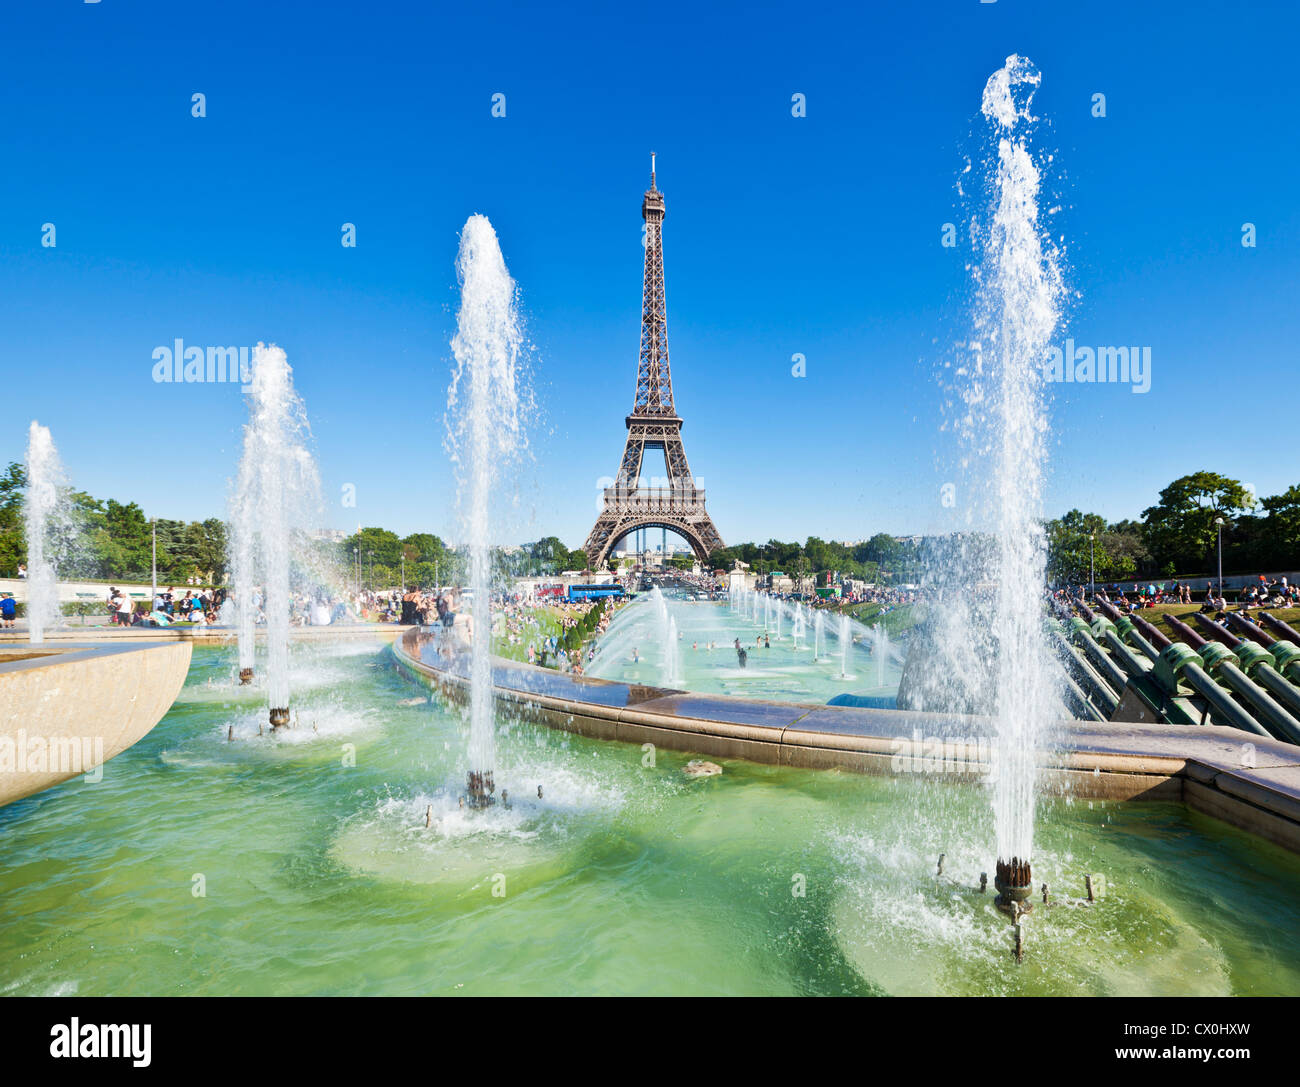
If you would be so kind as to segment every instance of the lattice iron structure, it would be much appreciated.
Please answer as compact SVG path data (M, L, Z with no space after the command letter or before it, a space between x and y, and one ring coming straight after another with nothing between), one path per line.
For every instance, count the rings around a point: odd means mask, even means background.
M652 152L651 187L644 193L642 215L646 225L641 344L633 412L626 417L628 435L615 486L604 489L604 506L584 546L590 569L605 566L610 552L626 536L641 528L656 527L670 530L686 539L701 562L724 544L705 506L705 492L695 485L681 438L682 420L675 412L668 348L662 241L662 224L665 214L664 196L656 187L654 156ZM642 461L647 450L662 450L668 475L666 489L641 486Z

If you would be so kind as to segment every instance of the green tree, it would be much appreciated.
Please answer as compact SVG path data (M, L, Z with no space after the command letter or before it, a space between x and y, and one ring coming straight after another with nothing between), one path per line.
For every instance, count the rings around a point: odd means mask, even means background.
M1300 558L1300 484L1291 486L1281 494L1262 499L1261 505L1265 512L1265 533L1268 543L1268 552L1260 557L1256 565L1267 565L1293 568Z
M1223 517L1225 540L1229 534L1235 515L1250 511L1254 504L1253 497L1240 482L1215 473L1199 471L1175 480L1160 492L1157 504L1143 511L1144 541L1155 563L1161 568L1171 561L1181 570L1188 573L1211 568L1214 562L1218 537L1217 518Z
M402 556L402 541L394 532L378 527L364 527L339 544L345 568L354 568L359 554L363 584L367 580L372 558L374 564L394 567L400 564Z
M22 521L22 509L26 483L26 475L22 463L10 462L0 480L0 576L16 577L18 564L26 562L26 545Z
M408 564L420 562L432 562L442 560L447 551L444 541L438 536L428 533L413 533L401 539L402 551Z
M558 537L550 536L539 540L528 548L531 559L533 572L541 574L554 574L568 568L570 551ZM587 563L584 555L583 566Z

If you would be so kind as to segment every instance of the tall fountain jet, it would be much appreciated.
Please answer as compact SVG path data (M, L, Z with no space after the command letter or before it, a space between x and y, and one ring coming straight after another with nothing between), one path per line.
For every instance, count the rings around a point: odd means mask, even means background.
M304 405L294 389L291 369L282 348L259 343L254 350L248 421L244 428L243 449L231 506L230 557L236 596L241 681L247 682L252 674L256 612L255 593L260 590L266 629L266 680L270 724L274 730L289 724L290 691L288 645L291 615L290 558L294 534L308 528L310 516L318 508L320 488L317 469L305 443L309 434Z
M486 216L472 215L462 230L456 267L462 295L457 331L451 343L456 363L447 398L448 449L456 466L462 532L468 547L472 618L470 681L471 690L468 789L471 806L492 804L495 744L491 662L490 552L493 486L525 445L520 408L519 357L524 336L516 307L516 284L509 275L494 229Z
M977 281L976 323L982 359L987 363L989 409L976 440L991 453L991 518L996 537L996 596L991 612L996 658L996 735L993 747L998 903L1013 913L1031 892L1037 747L1044 728L1060 707L1043 626L1046 544L1041 518L1047 422L1044 362L1060 316L1062 282L1057 258L1039 218L1040 161L1031 153L1029 139L1035 120L1029 108L1042 76L1027 59L1013 54L988 80L981 101L991 147L990 205L981 239L983 250Z
M59 613L57 585L51 534L59 508L61 487L65 484L64 472L49 430L34 420L30 423L26 460L27 491L24 507L24 523L27 552L27 614L29 622L29 641L34 644L43 642L46 630L57 622Z

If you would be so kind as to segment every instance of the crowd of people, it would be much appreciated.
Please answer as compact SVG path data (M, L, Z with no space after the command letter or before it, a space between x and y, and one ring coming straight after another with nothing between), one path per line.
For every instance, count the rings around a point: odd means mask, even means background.
M1225 611L1230 603L1227 593L1213 580L1207 580L1201 590L1189 580L1174 580L1166 584L1138 584L1127 590L1116 584L1098 587L1098 594L1124 612L1165 605L1201 605L1201 611L1217 613ZM1234 602L1240 609L1300 607L1300 588L1284 576L1270 580L1265 574L1259 576L1237 592Z
M105 603L111 624L123 626L146 626L159 627L180 621L201 625L218 623L221 608L229 597L225 588L208 589L192 586L178 593L173 585L156 592L151 600L141 606L127 590L111 586Z

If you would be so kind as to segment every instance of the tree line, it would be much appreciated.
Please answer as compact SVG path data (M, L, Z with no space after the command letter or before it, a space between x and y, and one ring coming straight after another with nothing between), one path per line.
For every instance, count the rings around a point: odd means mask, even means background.
M1261 498L1240 481L1205 470L1177 478L1160 492L1156 503L1142 512L1142 520L1109 524L1099 515L1073 510L1048 525L1050 574L1054 580L1088 580L1090 546L1098 581L1115 581L1146 577L1207 576L1217 573L1220 541L1224 574L1245 574L1292 569L1300 564L1300 485L1293 485L1277 495Z
M1099 582L1151 577L1206 576L1216 572L1221 531L1224 574L1287 570L1300 565L1300 484L1261 499L1241 481L1200 470L1172 481L1138 519L1111 523L1099 514L1074 510L1045 523L1050 580L1084 582L1092 568ZM159 580L175 584L194 578L221 585L228 577L226 525L219 517L189 522L160 518L151 523L138 505L69 490L56 523L54 551L60 578L149 580L153 531L156 527ZM793 575L837 573L865 580L915 581L925 567L953 558L950 548L936 547L936 540L901 539L880 533L853 545L809 536L804 542L748 542L716 550L709 558L710 569L731 569L738 559L761 574L778 570ZM430 532L400 535L380 527L365 527L336 543L315 541L324 565L335 566L340 584L380 589L404 585L425 588L464 581L466 556ZM547 576L586 568L585 553L550 535L519 547L494 550L493 572L501 576ZM27 479L22 464L10 463L0 478L0 576L14 576L27 558L21 514ZM694 559L678 555L674 563L689 566Z
M188 522L159 518L152 525L137 503L97 499L83 491L68 490L51 525L51 555L61 579L148 581L153 557L153 529L157 531L157 567L160 580L181 584L193 577L209 583L221 583L226 575L226 524L219 518ZM15 577L19 566L28 563L22 511L27 478L23 465L11 462L0 479L0 576Z

